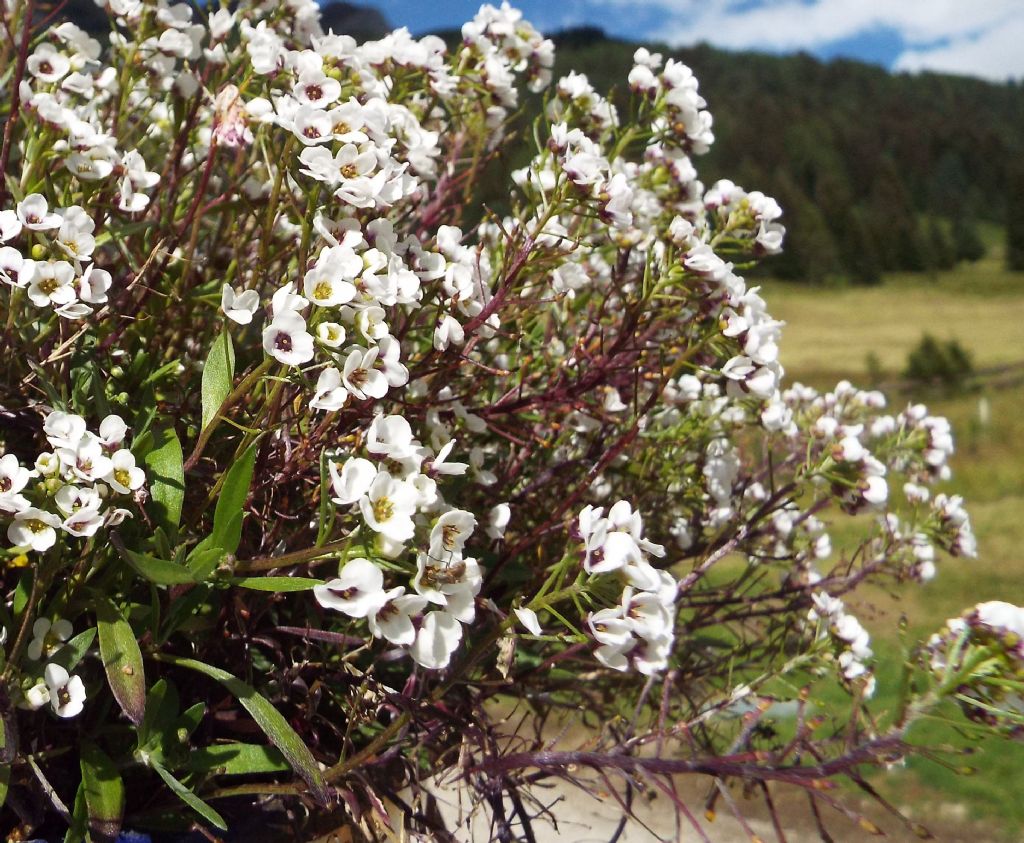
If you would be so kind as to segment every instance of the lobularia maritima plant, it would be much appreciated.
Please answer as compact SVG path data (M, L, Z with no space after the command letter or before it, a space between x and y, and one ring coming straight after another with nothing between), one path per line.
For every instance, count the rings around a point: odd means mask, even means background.
M682 821L699 824L671 783L682 772L742 784L772 807L776 786L804 789L827 840L821 806L843 807L828 785L895 762L912 750L905 739L912 722L949 698L992 729L1020 729L1021 610L984 604L907 654L899 705L878 711L870 637L843 601L858 585L930 579L940 552L973 557L974 539L960 498L932 488L949 479L950 427L918 404L889 414L883 396L842 383L827 393L781 380L780 325L738 272L783 245L778 204L727 181L703 186L693 163L712 144L712 120L689 68L640 48L618 108L575 73L549 85L554 48L510 7L483 6L454 47L400 30L374 43L322 31L312 0L203 8L154 0L107 0L111 29L107 45L22 0L3 9L0 264L3 342L0 513L4 586L0 772L6 824L28 834L111 840L120 828L221 827L255 805L300 836L325 821L383 822L386 801L412 834L441 834L423 780L449 768L492 816L495 837L532 839L531 820L545 810L528 785L590 767L628 806L635 790L664 790ZM578 708L594 731L586 752L553 752L543 736L547 717ZM510 179L500 212L478 198L514 148L533 155ZM859 543L832 548L828 512L861 530ZM844 690L845 704L815 705L821 689ZM507 714L519 706L534 713L516 735ZM789 701L796 715L779 721L771 704ZM532 126L519 110L540 96Z

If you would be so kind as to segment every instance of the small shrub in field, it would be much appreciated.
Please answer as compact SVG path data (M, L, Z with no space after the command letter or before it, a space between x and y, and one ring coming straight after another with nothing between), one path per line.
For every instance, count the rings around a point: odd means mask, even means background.
M974 371L970 355L955 338L942 343L929 334L925 334L918 345L908 354L904 377L920 386L929 387L940 387L950 391L955 391L963 389L967 380Z
M1006 697L1020 668L1020 610L1003 604L976 607L908 655L906 689L896 710L871 710L875 681L870 638L845 601L864 582L912 583L933 577L941 556L973 557L975 540L961 498L944 490L953 443L948 424L917 404L889 412L882 394L841 383L826 393L786 380L778 358L783 326L739 271L783 247L782 210L772 198L727 181L703 185L695 163L713 142L712 119L689 68L641 48L627 80L631 105L621 113L578 73L550 80L554 47L508 6L483 6L454 47L399 31L367 44L323 30L311 1L201 9L151 0L107 0L111 32L107 48L68 22L46 29L32 2L4 5L0 226L2 627L0 790L6 824L22 835L104 840L127 828L224 828L259 810L300 836L331 815L370 826L390 798L411 835L441 834L420 783L431 774L454 769L475 809L490 811L502 837L530 833L532 783L589 767L628 790L686 774L803 790L832 805L826 783L906 756L908 727L950 697L993 729L1014 732L1019 718ZM599 723L586 752L546 752L492 712L529 705L538 733L551 711L582 710ZM493 161L525 143L530 155L506 187L510 212L497 217L476 198ZM858 545L833 549L829 518L837 512L865 515ZM524 137L506 133L526 97L542 97L543 116ZM822 685L845 690L845 709L811 717L813 694ZM791 729L758 729L772 703L791 700L798 715Z

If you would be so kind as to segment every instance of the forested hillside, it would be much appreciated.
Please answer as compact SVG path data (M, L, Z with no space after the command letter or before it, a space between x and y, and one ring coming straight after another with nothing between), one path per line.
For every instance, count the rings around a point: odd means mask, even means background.
M701 164L708 181L726 173L746 186L773 194L783 205L791 235L786 253L773 261L770 269L779 276L812 281L836 279L871 283L885 270L924 270L978 257L982 247L976 230L979 220L1005 224L1011 185L1022 185L1017 173L1024 135L1024 89L1018 84L997 85L974 79L935 74L893 75L878 67L852 61L821 62L807 55L782 56L722 51L704 45L686 49L659 48L693 67L715 119L716 144ZM636 45L611 39L590 27L557 35L559 72L574 68L587 74L598 89L622 88Z

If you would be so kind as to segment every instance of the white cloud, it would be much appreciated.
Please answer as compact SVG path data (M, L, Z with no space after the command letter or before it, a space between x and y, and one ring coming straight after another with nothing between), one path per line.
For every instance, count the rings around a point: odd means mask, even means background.
M894 64L894 69L913 71L928 70L959 74L975 75L1001 81L1011 77L1018 78L1024 77L1024 23L1024 19L1010 21L1003 25L995 27L975 37L954 39L951 43L938 47L908 50L901 54Z
M1018 0L787 0L767 0L756 6L745 0L601 0L625 9L641 6L661 10L666 16L649 36L678 46L704 41L726 48L779 51L818 48L841 40L887 29L896 32L907 47L896 66L909 70L929 68L1001 78L1022 72L1024 50L1013 51L1012 44L1024 44L1024 5Z

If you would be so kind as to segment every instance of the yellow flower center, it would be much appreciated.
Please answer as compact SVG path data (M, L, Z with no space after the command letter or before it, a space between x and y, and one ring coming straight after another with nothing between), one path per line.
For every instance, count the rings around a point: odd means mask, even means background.
M374 518L379 522L383 522L392 518L394 514L394 505L388 498L382 497L373 503L373 510Z

